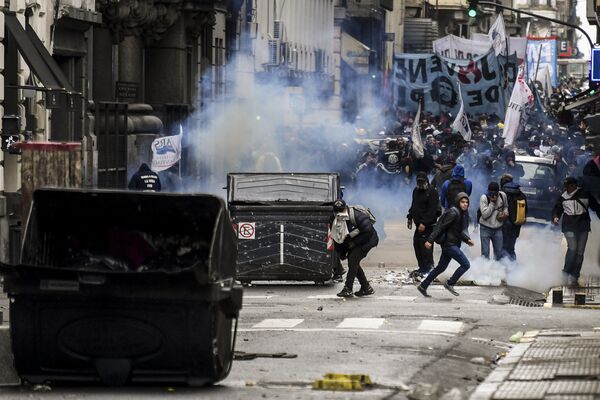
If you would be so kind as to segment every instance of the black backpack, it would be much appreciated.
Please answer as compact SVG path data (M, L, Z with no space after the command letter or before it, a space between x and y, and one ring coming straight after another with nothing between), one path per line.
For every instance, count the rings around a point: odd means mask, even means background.
M448 207L454 206L456 201L456 196L462 192L466 192L466 185L463 178L451 178L446 191L446 199Z

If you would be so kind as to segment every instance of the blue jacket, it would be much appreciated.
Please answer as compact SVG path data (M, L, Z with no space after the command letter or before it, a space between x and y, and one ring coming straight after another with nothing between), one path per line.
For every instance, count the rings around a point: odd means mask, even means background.
M472 192L472 182L468 179L464 179L465 171L463 166L457 164L454 168L452 174L452 178L463 178L465 185L466 193L470 196ZM441 203L444 208L449 208L455 204L455 199L447 199L447 190L451 180L446 180L443 184L441 189L440 196Z

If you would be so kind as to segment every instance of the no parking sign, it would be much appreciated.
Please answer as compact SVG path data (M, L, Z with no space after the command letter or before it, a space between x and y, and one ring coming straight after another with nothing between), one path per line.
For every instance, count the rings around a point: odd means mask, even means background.
M248 240L253 239L255 239L255 224L253 221L252 223L246 222L242 222L238 223L238 239Z

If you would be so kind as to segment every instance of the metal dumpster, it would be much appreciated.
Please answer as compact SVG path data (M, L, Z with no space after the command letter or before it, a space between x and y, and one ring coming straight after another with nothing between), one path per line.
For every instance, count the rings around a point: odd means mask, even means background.
M235 284L235 236L222 199L212 196L113 191L89 191L57 189L43 189L34 191L32 207L26 228L20 265L1 265L5 279L4 288L10 298L10 328L16 369L21 378L32 383L51 382L96 382L109 385L178 383L197 386L213 383L226 377L231 367L235 337L231 322L237 321L242 299L242 287Z
M340 183L339 174L331 173L229 173L228 178L227 191L229 211L237 233L238 242L237 277L243 283L260 280L314 281L316 283L323 283L332 277L334 267L338 262L337 253L327 250L327 243L329 219L332 214L332 204L340 194Z

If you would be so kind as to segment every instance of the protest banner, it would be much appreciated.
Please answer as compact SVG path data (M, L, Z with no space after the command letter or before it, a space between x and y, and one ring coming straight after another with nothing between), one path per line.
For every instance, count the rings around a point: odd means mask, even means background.
M539 38L535 37L529 37L527 45L527 55L528 77L529 80L535 80L536 74L539 74L547 66L549 72L551 77L551 82L553 87L558 87L557 62L557 50L556 37Z
M446 112L456 115L459 111L460 106L459 93L459 82L466 112L472 115L483 114L495 114L502 118L504 117L505 97L502 87L502 72L497 58L491 49L486 55L470 60L459 60L428 54L400 54L395 57L393 78L394 100L396 106L401 109L409 111L416 111L420 97L424 99L423 110L436 114Z

